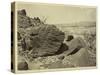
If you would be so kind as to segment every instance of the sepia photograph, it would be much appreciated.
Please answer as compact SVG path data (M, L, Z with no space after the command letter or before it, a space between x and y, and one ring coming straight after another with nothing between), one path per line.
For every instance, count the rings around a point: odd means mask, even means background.
M96 7L92 6L69 5L57 4L36 3L20 2L16 2L15 5L15 20L12 27L13 28L15 29L15 36L13 31L12 31L15 41L12 42L12 45L15 46L12 50L12 53L14 57L12 57L13 60L11 64L12 65L12 69L15 68L17 72L18 71L22 72L23 71L37 71L44 70L42 71L49 70L56 70L61 69L66 70L70 68L89 68L95 67L97 66L96 53ZM13 13L10 14L13 15Z

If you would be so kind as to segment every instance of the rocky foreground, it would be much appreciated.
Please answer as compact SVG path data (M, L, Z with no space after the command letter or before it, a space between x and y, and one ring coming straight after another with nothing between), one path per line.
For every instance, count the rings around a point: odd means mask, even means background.
M96 66L96 49L94 45L94 47L90 49L90 45L86 44L88 42L86 42L81 38L80 37L78 38L72 39L68 45L65 43L64 42L65 37L65 33L58 29L55 25L51 25L45 24L37 17L32 18L28 17L26 11L23 9L18 11L18 69L21 70L25 70L42 69L47 69L64 68L81 67ZM96 43L95 38L92 37L93 45Z

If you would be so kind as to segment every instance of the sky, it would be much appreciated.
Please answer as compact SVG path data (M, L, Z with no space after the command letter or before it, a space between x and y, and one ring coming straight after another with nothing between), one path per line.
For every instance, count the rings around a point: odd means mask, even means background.
M73 6L69 5L61 5L55 4L57 5L53 4L47 4L33 3L17 3L17 10L25 9L26 11L28 16L33 17L40 17L40 19L44 20L42 19L47 18L46 23L51 24L64 24L69 23L82 22L87 21L91 22L92 21L96 21L96 7L84 6L79 6L71 5Z

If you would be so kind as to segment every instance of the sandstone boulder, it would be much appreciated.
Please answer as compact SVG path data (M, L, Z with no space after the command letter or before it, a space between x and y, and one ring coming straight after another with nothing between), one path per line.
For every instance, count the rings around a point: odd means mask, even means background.
M66 54L70 55L74 54L82 48L85 48L87 46L85 40L84 40L80 37L78 37L72 40L67 44L68 46L68 52L67 50Z
M24 47L25 44L25 49L27 50L31 50L31 53L33 57L36 57L50 55L56 53L59 49L63 41L65 36L64 33L57 28L55 27L57 26L51 25L44 25L42 26L34 27L27 31L27 35L22 42Z

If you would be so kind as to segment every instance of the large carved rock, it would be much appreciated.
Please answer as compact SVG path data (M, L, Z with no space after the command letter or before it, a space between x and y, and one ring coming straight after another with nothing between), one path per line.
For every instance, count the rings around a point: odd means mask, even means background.
M53 54L58 51L63 41L65 36L63 32L62 32L57 28L55 27L57 26L51 25L44 25L42 26L34 27L29 30L27 30L27 36L23 39L22 44L23 42L22 46L24 49L25 50L30 50L30 53L33 57L44 56Z
M57 26L51 25L47 25L43 23L42 22L39 18L40 17L36 17L32 18L28 17L25 10L23 9L24 10L19 10L18 13L18 22L17 20L18 24L18 41L19 39L18 44L19 46L20 44L23 50L24 51L28 50L29 51L29 55L32 55L32 57L37 57L41 56L50 55L56 53L60 47L63 41L65 36L63 32L62 32L57 28L55 27Z

